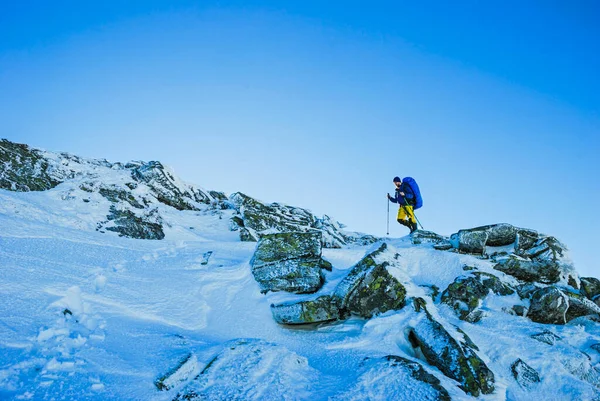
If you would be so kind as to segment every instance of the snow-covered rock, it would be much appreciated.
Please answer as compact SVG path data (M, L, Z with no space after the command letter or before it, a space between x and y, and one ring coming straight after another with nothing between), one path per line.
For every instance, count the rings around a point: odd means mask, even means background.
M259 284L262 292L275 291L286 291L296 293L313 293L320 289L325 279L323 269L331 270L331 264L322 258L322 231L314 230L306 232L291 232L264 235L259 242L250 263L252 267L252 273Z
M398 356L390 355L383 358L374 359L370 358L362 362L361 372L356 384L349 390L332 398L331 401L391 400L414 401L450 401L451 397L438 378L426 371L420 363Z
M211 360L192 382L176 395L175 400L213 400L217 401L228 400L288 400L309 399L316 388L318 372L309 366L307 359L298 355L282 346L256 339L237 339L224 344L222 351Z
M463 333L451 334L442 323L438 322L427 309L425 300L421 298L414 300L415 311L420 312L420 319L407 329L407 334L411 344L429 364L436 367L447 376L459 382L462 389L467 393L477 397L482 393L487 394L493 393L495 380L494 374L477 354L477 349L469 338Z

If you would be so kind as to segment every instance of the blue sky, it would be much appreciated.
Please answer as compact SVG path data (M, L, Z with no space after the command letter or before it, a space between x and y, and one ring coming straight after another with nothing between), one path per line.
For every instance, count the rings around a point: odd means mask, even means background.
M416 177L422 188L425 204L418 215L425 228L444 234L479 225L506 222L557 236L569 246L579 272L600 277L600 267L595 253L599 198L600 104L600 7L595 1L464 1L458 5L447 2L315 2L167 1L40 2L24 1L0 6L0 137L38 147L117 161L158 160L172 166L185 181L228 193L242 191L268 202L283 202L335 217L353 229L384 236L386 219L385 193L393 191L392 179L395 175ZM391 220L391 236L405 235L406 229Z

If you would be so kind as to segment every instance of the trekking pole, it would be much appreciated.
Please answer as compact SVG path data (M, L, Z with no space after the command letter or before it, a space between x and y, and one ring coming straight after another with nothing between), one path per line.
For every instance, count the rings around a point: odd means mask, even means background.
M387 234L385 235L389 235L389 206L390 202L388 198L387 201Z
M412 214L415 218L417 222L421 227L421 229L425 230L424 229L424 228L419 220L416 215L413 208ZM406 205L409 205L405 197L403 197L404 200ZM407 211L409 210L405 208L405 211ZM401 206L404 207L404 205Z

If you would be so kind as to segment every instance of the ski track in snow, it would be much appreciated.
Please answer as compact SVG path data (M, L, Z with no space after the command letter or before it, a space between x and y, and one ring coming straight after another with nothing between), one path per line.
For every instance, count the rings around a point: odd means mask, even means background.
M308 327L284 327L274 323L268 305L277 301L311 298L330 291L372 247L353 247L346 249L324 249L323 256L335 266L327 275L327 283L318 294L300 296L280 293L262 295L248 265L257 244L238 242L237 233L229 232L228 219L202 213L166 211L171 227L166 229L167 239L160 241L133 240L96 232L90 224L98 215L82 213L65 198L66 189L60 187L45 193L17 194L0 190L0 289L1 297L0 346L0 399L66 399L171 400L186 382L180 378L173 390L158 392L153 382L191 354L195 362L187 374L196 373L221 351L224 343L239 338L256 338L276 344L305 359L318 381L317 391L300 391L289 399L325 400L362 387L374 399L381 399L374 387L381 377L372 372L359 377L362 360L396 354L417 361L403 329L418 323L411 308L389 312L366 321L354 317L344 322ZM532 395L510 379L510 365L520 356L545 379L534 388L537 400L589 400L594 394L569 372L599 365L600 357L587 361L578 350L600 342L599 327L537 325L523 318L497 312L501 307L517 304L519 298L489 296L481 307L488 315L478 325L459 321L451 309L441 304L433 312L437 318L463 329L480 346L482 358L498 373L495 394L479 397L483 400L528 400ZM499 275L488 262L465 255L435 251L429 246L411 246L408 238L387 240L391 250L399 254L400 267L389 270L407 287L408 296L430 297L426 286L435 285L442 291L462 273L465 264ZM474 399L458 389L455 383L427 364L427 371L437 376L455 401ZM529 336L549 329L563 339L555 350ZM305 370L290 368L284 380L304 382ZM259 385L261 371L257 371L254 391L274 399L267 387ZM220 378L210 377L227 396ZM289 358L274 351L268 358ZM242 367L227 374L242 374ZM356 392L346 393L356 399Z

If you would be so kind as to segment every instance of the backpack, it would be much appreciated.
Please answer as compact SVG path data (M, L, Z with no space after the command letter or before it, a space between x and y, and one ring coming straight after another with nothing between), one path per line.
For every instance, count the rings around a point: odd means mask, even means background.
M412 189L415 196L415 204L413 208L415 210L421 208L423 204L423 202L419 187L415 180L411 177L405 177L402 181L409 185L411 189Z

